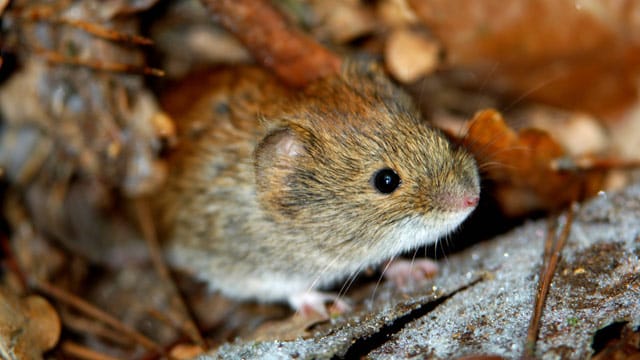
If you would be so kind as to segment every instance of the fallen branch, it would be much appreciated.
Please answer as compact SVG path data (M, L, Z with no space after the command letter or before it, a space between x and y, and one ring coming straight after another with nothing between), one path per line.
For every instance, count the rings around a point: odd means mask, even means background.
M271 69L284 82L295 87L303 87L315 80L339 71L341 59L320 45L316 41L288 23L284 17L267 0L200 0L220 24L239 39L252 54L257 61L267 68Z

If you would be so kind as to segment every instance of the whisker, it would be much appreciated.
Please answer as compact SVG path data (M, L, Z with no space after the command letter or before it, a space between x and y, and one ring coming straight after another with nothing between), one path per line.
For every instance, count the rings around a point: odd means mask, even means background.
M525 99L530 95L546 86L560 78L561 74L557 74L554 76L552 76L542 81L538 84L532 87L527 91L523 93L510 103L505 108L501 109L501 112L507 112Z
M385 268L381 276L378 280L374 289L372 297L374 295L377 289L380 282L384 276L384 272L389 266L391 260L389 260L385 266ZM364 269L365 266L364 266L367 261L366 259L363 259L358 266L357 269ZM353 281L351 281L348 285L345 291L345 294L352 285L353 285ZM371 245L373 242L373 240L369 240L368 244L365 245ZM355 276L357 277L359 270L356 270ZM392 259L396 257L394 255L394 257ZM371 300L373 301L373 297Z
M348 254L352 252L355 248L362 245L362 244L354 241L349 243L348 247L337 252L339 255L334 257L322 270L318 272L311 284L308 288L305 293L311 293L317 286L320 281L332 266L341 260L346 256L342 254ZM357 269L356 271L348 276L346 282L342 287L340 291L336 297L336 301L340 300L348 290L351 285L356 279L359 272ZM339 246L344 246L345 242L341 242ZM361 266L357 267L360 268Z
M344 296L346 296L346 294L349 290L359 275L360 271L360 265L356 270L351 273L344 282L339 291L337 297L340 298Z
M496 161L490 161L478 165L478 169L482 172L484 172L488 170L496 169L517 170L517 168L512 164L507 164Z
M393 261L398 257L394 255L391 259L389 259L382 270L380 275L373 290L370 299L370 301L372 304L375 298L375 295L383 279L386 272L390 266Z
M495 73L499 65L500 65L498 61L494 61L492 67L489 72L485 74L484 78L478 89L479 92L482 92L489 83L493 80L492 77Z
M411 261L411 266L413 269L413 266L415 262L419 249L418 248L414 250L413 255Z

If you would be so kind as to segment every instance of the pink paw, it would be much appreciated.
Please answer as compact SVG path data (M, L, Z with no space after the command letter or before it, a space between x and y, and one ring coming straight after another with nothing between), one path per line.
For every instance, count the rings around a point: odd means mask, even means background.
M428 277L434 276L438 271L438 267L437 263L429 259L418 259L413 261L404 259L396 259L387 264L383 270L384 272L384 277L393 282L400 288L405 288L408 284L423 280Z
M306 317L319 316L323 318L329 318L329 313L325 305L328 301L333 303L330 308L331 313L336 313L340 314L349 311L351 308L349 304L344 300L333 294L314 291L308 291L306 292L290 296L288 300L291 307L303 316Z

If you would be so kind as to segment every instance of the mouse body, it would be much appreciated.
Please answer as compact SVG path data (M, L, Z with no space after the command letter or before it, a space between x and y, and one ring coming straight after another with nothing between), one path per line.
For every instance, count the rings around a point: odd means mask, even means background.
M231 298L266 302L287 302L297 310L308 306L316 308L329 297L317 290L331 286L366 268L435 241L454 230L476 207L479 195L479 181L476 163L464 149L453 146L442 134L423 120L407 95L386 78L382 70L370 63L346 62L340 73L314 82L303 90L288 89L263 69L241 66L199 74L173 88L163 103L166 110L176 121L180 143L170 157L170 172L167 182L155 201L170 263L191 273Z

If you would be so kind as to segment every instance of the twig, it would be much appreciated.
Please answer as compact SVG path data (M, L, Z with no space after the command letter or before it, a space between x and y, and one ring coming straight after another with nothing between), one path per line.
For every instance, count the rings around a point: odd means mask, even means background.
M570 172L585 171L597 171L617 169L624 170L640 168L640 159L623 159L614 157L579 156L581 157L564 157L554 160L551 164L551 169L558 171L566 171Z
M9 240L5 233L0 233L0 248L6 255L4 261L9 269L14 273L18 280L20 284L22 292L28 288L28 283L27 278L20 267L16 259L13 249L9 243Z
M109 29L102 26L81 20L63 19L59 19L58 22L64 24L80 29L88 33L104 39L115 41L131 43L137 45L153 45L153 41L151 39L141 36L122 33L115 30Z
M153 220L146 202L141 199L136 199L135 204L136 211L144 238L147 243L151 258L156 271L163 280L165 285L168 287L172 294L171 298L173 305L183 313L185 321L180 328L195 344L206 350L207 346L199 330L191 316L191 312L187 308L186 304L172 278L168 268L165 263L161 253Z
M154 318L168 326L184 333L186 332L183 325L179 323L179 321L155 309L148 309L147 311L148 315Z
M81 345L70 341L66 341L61 344L61 350L65 353L69 355L80 359L87 360L118 360L118 359L102 353L97 352Z
M545 241L545 252L535 301L534 310L530 322L528 330L525 351L523 355L523 359L535 359L535 348L539 332L539 325L545 303L553 277L555 273L563 248L569 236L573 221L576 203L572 203L567 212L565 224L559 237L555 237L555 226L549 226L548 235Z
M135 344L133 341L124 334L112 329L100 322L97 322L91 319L74 315L68 312L60 312L59 314L63 323L66 328L73 330L79 333L87 333L125 347L130 347Z
M262 65L274 71L281 80L292 86L303 87L315 80L339 71L341 59L320 45L316 41L288 23L284 17L267 0L201 0L221 25L236 36Z
M137 45L143 45L145 46L154 44L152 40L144 36L127 34L97 24L82 20L65 18L58 15L62 10L47 6L33 7L24 12L17 12L18 19L28 21L35 22L40 21L55 24L61 24L76 28L99 38L119 42L125 42Z
M539 279L543 279L547 268L549 259L550 259L555 241L557 226L558 228L558 216L553 216L547 220L547 236L545 240L544 247L543 262L540 271Z
M102 71L108 71L124 73L140 74L161 77L165 74L163 70L144 66L140 67L135 65L111 62L103 62L95 59L87 60L71 57L67 57L54 51L43 49L34 49L34 52L48 61L52 63L69 65L80 66Z
M78 297L45 281L34 280L32 284L34 288L57 300L66 304L82 312L87 315L105 323L117 330L122 332L131 337L134 341L148 349L158 352L160 354L164 354L162 347L144 335L126 325L116 318L93 305Z

